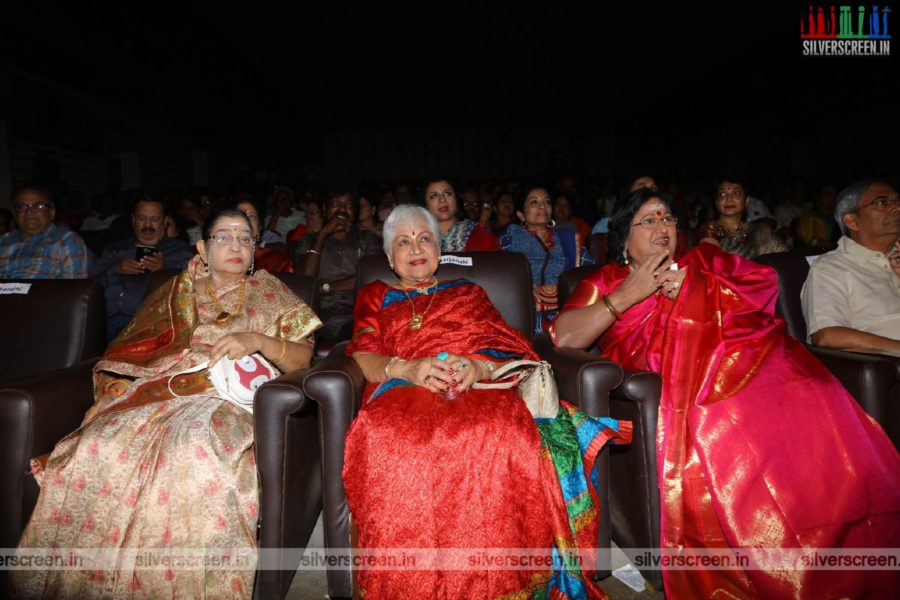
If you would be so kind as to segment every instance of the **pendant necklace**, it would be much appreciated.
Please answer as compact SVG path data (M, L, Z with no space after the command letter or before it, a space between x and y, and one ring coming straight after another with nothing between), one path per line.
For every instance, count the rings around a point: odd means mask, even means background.
M214 307L218 314L215 319L215 322L220 325L225 324L234 315L224 309L217 298L211 285L211 277L206 280L206 291L212 300L214 305ZM247 280L245 277L241 287L239 299L237 306L234 311L234 313L239 313L243 307L245 287L246 287Z
M425 310L421 314L417 314L415 308L413 301L402 282L400 282L400 285L411 305L412 309L412 316L409 322L409 327L414 330L419 330L423 326L425 314L427 313L433 303L436 292L438 281L436 277L434 277L433 289L429 292L427 288L424 291L425 294L430 294L431 298Z

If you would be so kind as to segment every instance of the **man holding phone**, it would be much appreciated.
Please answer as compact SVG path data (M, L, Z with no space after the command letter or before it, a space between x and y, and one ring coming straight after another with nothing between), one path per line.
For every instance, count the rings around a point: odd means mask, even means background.
M91 271L91 276L105 285L107 341L111 341L131 320L142 300L147 280L147 274L165 268L183 268L195 251L181 239L165 237L166 211L163 202L149 196L141 196L135 201L132 218L134 235L108 245Z

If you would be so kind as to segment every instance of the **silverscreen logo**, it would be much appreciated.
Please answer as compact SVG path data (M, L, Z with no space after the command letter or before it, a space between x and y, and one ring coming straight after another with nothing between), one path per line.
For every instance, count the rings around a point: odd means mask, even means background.
M891 38L889 26L891 7L884 5L840 5L836 2L802 3L800 14L800 35L803 56L844 56L855 57L890 56L890 44Z

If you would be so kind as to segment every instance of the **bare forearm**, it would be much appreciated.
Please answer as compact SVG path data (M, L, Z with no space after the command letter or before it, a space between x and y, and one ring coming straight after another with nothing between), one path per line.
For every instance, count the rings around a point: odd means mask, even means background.
M260 350L264 357L273 362L283 373L285 373L310 366L312 356L312 346L308 341L294 342L279 338L272 337L261 334Z
M295 271L304 275L313 277L317 277L319 273L320 263L320 255L311 250L304 255L304 256L295 266Z
M869 349L900 350L900 340L896 340L882 336L845 327L827 327L817 331L811 335L811 341L814 345L827 348L848 349Z
M595 342L617 319L602 298L590 306L564 312L555 320L556 346L585 349ZM618 288L607 296L608 301L620 314L635 304Z

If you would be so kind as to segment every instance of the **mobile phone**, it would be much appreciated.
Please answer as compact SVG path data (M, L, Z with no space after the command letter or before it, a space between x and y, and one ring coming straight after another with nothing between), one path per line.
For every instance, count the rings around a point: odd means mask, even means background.
M135 251L135 260L139 261L143 258L151 255L159 251L158 247L152 246L145 246L137 245Z

